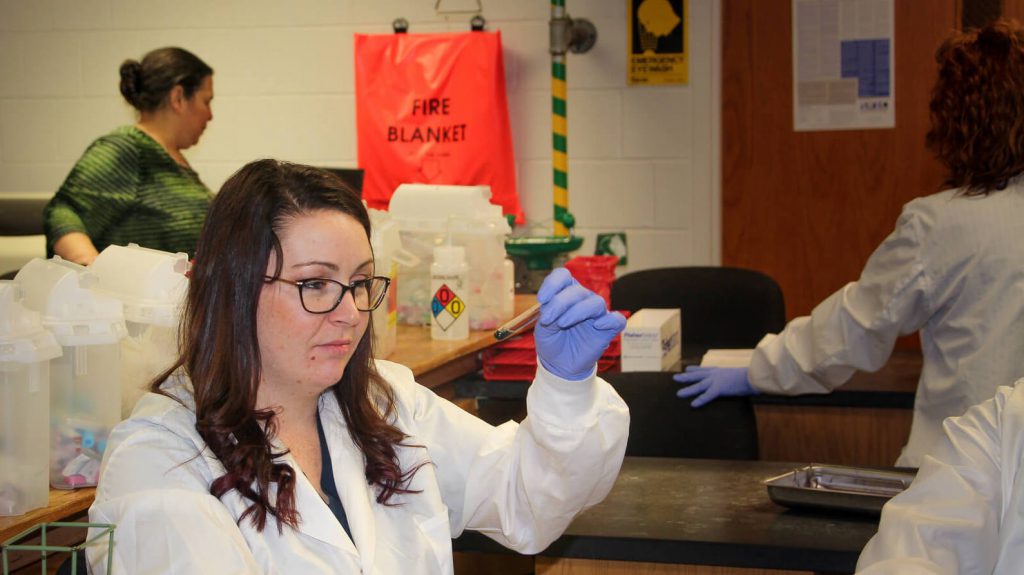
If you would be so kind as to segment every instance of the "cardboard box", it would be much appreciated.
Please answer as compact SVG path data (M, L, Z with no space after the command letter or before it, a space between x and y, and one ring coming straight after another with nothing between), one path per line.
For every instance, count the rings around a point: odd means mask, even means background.
M644 308L635 313L628 319L626 328L622 335L621 360L621 368L622 372L635 371L666 371L678 368L681 363L681 323L680 310L676 308L668 309Z

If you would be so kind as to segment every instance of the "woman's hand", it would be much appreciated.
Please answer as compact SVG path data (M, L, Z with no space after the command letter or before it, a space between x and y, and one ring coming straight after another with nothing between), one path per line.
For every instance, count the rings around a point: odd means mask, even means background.
M625 328L626 320L620 313L608 311L602 298L579 284L565 268L557 268L545 279L536 297L541 304L540 316L534 334L539 362L552 374L567 380L581 380L590 376L597 361L613 338Z
M89 236L80 232L69 232L58 239L54 244L53 248L55 254L66 260L85 266L89 265L98 257L98 252L95 247Z
M673 376L675 382L692 384L677 391L677 397L684 398L697 397L690 405L695 408L701 407L719 397L755 395L759 392L749 383L748 368L703 367L695 366L688 366L684 372Z

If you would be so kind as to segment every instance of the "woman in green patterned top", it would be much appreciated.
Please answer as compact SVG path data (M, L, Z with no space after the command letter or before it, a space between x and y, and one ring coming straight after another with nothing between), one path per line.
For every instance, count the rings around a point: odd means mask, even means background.
M169 47L150 51L141 61L127 60L120 67L120 90L125 99L140 112L136 125L121 127L93 142L76 164L44 211L48 255L59 255L65 259L88 266L107 245L134 243L150 248L171 252L184 252L192 256L212 195L180 151L197 143L212 115L210 103L213 98L212 69L195 55L181 48Z

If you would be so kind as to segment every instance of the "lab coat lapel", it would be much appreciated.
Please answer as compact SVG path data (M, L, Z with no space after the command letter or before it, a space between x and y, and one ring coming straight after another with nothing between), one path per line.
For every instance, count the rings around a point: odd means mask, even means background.
M360 555L362 573L374 573L375 558L377 538L374 512L373 489L367 483L365 476L365 464L363 456L351 439L346 423L333 393L327 392L322 396L322 415L321 420L332 458L335 484L344 507L355 544Z
M319 495L290 453L281 457L282 461L292 466L296 473L295 496L295 505L301 517L298 527L299 531L306 535L338 548L348 553L359 553L328 506ZM274 450L283 449L283 445L275 440Z

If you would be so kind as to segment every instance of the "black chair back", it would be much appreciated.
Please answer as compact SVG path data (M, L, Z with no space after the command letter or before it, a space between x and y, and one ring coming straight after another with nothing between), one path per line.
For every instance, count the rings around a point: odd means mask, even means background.
M45 234L43 212L52 194L34 193L10 193L0 195L0 250L5 249L3 237L32 236ZM19 270L9 270L0 268L0 280L6 280L13 279ZM21 260L12 256L8 250L6 256L20 262Z
M346 168L324 167L323 169L336 175L346 184L362 196L364 174L364 170L360 168Z
M611 287L611 309L634 312L642 308L679 308L681 313L683 352L684 358L699 357L705 350L713 348L753 348L766 333L778 333L785 325L785 306L781 289L771 277L753 270L730 267L672 267L637 271L618 277Z
M43 212L50 199L50 195L34 194L14 194L0 195L0 236L26 236L44 234L44 223Z

